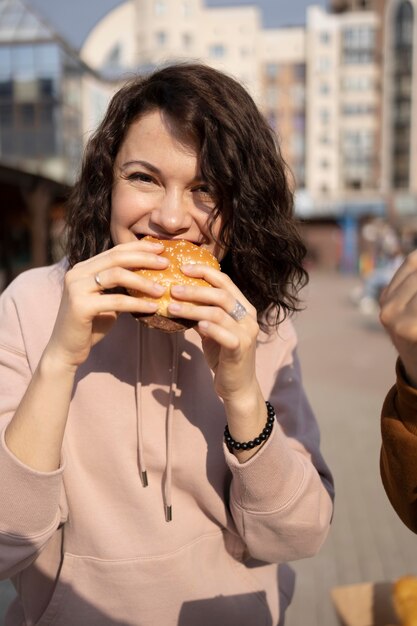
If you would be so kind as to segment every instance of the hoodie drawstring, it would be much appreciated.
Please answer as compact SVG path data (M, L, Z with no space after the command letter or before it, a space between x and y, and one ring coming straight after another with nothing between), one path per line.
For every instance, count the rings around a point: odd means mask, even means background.
M166 416L166 461L165 474L163 482L163 493L165 516L167 522L172 521L172 433L174 409L174 404L177 392L178 363L179 359L179 346L178 333L174 333L169 336L173 338L172 355L172 361L170 371L171 375L171 379ZM142 326L138 321L137 326L136 374L135 397L136 405L137 427L137 448L139 472L143 487L148 487L148 482L143 443L142 420L142 388L144 353L144 348L142 342Z
M165 516L167 522L172 520L172 427L173 421L174 405L177 389L177 380L178 358L179 351L178 348L178 333L173 334L173 346L171 372L171 383L166 418L166 468L164 485L163 490L164 494Z
M137 429L137 447L139 471L140 476L143 488L148 486L148 481L143 448L142 421L142 379L143 351L141 348L141 324L137 321L136 372L135 399L136 403Z

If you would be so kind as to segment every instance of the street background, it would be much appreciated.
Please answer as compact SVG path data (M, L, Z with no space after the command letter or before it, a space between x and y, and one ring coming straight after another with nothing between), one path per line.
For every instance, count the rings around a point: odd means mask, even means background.
M331 602L330 591L333 586L372 581L377 582L390 581L406 573L417 574L417 538L401 522L391 508L381 485L379 474L379 455L380 441L379 418L383 398L394 380L395 352L375 317L364 317L350 301L349 295L360 279L350 275L322 272L314 270L309 285L303 292L306 308L295 320L299 338L299 348L306 390L319 421L322 435L322 451L333 473L336 486L336 499L334 520L330 534L322 550L316 557L293 564L297 574L297 583L294 601L288 612L286 626L339 626L338 620ZM13 595L10 583L0 583L0 624L6 606Z

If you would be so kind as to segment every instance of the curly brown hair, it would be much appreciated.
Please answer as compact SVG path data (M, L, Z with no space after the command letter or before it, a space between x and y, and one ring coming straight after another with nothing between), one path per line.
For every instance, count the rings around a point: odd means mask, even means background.
M130 125L143 115L157 109L169 117L184 137L192 137L198 148L202 176L218 200L211 221L221 214L223 226L218 240L228 249L221 266L257 309L260 322L275 325L299 308L299 291L309 280L302 263L306 250L298 231L293 209L293 197L288 180L288 172L275 136L248 93L236 80L210 67L200 64L181 63L167 66L148 75L137 77L127 82L113 97L103 120L87 145L79 179L72 191L68 204L68 235L67 254L70 267L111 247L110 222L114 162Z

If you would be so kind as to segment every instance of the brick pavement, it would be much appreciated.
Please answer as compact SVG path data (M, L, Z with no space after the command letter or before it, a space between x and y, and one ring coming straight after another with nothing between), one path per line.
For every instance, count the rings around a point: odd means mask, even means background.
M308 308L296 318L305 386L321 427L323 453L334 474L337 493L334 521L329 537L319 555L311 559L300 561L294 564L297 575L296 595L287 615L286 626L339 626L328 592L333 586L360 582L391 580L407 572L417 574L417 537L404 527L390 507L379 480L379 413L383 396L393 380L395 352L376 322L366 322L348 300L348 293L358 281L351 277L315 273L304 294ZM0 619L12 592L8 583L0 583Z

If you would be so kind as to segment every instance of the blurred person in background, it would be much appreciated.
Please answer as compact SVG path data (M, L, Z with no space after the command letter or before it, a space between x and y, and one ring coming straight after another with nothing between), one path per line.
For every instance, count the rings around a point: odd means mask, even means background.
M405 260L381 296L381 304L380 319L398 352L398 358L396 366L396 383L389 391L383 404L381 420L382 443L381 460L381 474L383 483L390 502L401 519L413 532L417 532L417 251L413 251Z
M378 313L379 309L379 299L383 290L389 283L404 260L404 256L399 236L390 228L385 226L378 242L378 252L374 268L364 276L362 286L354 296L357 300L361 312L366 315Z
M246 91L231 78L204 65L173 65L127 83L114 97L103 120L87 147L79 180L69 201L67 258L56 265L23 273L1 294L0 307L0 572L13 580L18 594L6 617L6 626L29 624L179 626L281 624L292 593L288 562L316 554L327 535L332 515L333 480L319 450L319 429L304 392L296 353L297 339L289 316L299 308L298 292L308 277L302 265L305 249L297 230L285 167L273 134ZM221 263L222 271L198 263L181 267L186 276L203 278L210 286L172 287L171 316L184 318L194 328L170 334L141 324L132 316L153 315L165 287L130 270L140 268L165 270L164 241L181 238L207 248ZM130 290L140 291L149 297L132 297ZM143 239L147 234L160 240L157 244Z

